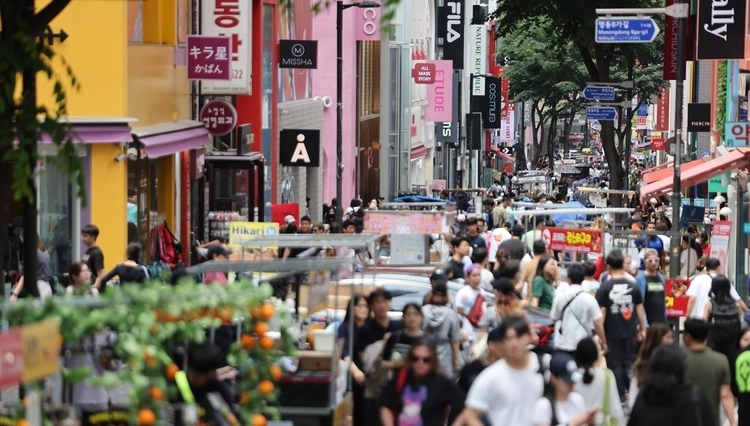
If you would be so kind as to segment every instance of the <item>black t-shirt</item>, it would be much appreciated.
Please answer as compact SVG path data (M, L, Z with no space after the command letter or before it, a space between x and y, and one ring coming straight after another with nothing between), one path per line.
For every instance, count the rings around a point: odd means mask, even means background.
M474 236L467 236L472 247L472 248L476 248L481 246L485 246L486 248L486 241L484 237L480 234L478 234Z
M146 281L147 275L145 268L141 265L133 266L123 264L119 264L102 278L102 286L107 285L105 284L116 276L119 278L121 284L128 283L142 283Z
M424 338L424 334L417 336L408 335L403 329L392 334L384 346L384 351L382 357L383 360L388 361L392 359L393 352L397 352L401 355L402 359L405 359L412 345L416 343Z
M88 249L83 259L91 271L92 277L92 282L95 281L98 276L98 271L104 269L104 256L102 250L97 246L93 246Z
M649 402L639 393L628 420L627 426L658 426L669 425L692 426L716 426L716 420L709 402L702 392L698 391L696 395L699 403L695 404L692 388L687 385L678 389L674 394L664 398L662 404L654 404Z
M623 278L612 278L603 282L596 293L596 298L600 307L606 310L604 326L606 338L618 339L632 337L637 334L638 317L636 311L636 306L641 305L643 302L640 291L637 289L635 284L628 280Z
M646 280L646 288L644 302L644 308L647 320L649 324L657 322L666 322L665 291L665 283L659 275L644 275Z
M466 365L462 368L460 376L458 380L458 386L463 392L468 394L470 388L476 378L487 366L483 359L477 359Z
M507 249L509 253L511 259L522 260L527 252L527 247L525 243L519 239L511 239L502 242L499 247Z
M450 279L455 279L464 278L464 270L465 264L460 261L456 261L451 257L448 261L446 267L446 273Z
M196 403L198 407L198 415L201 421L208 425L213 425L218 424L209 415L215 411L209 402L208 395L213 393L219 395L226 403L241 425L243 422L240 414L235 408L231 390L227 384L214 378L209 381L205 387L201 388L191 388ZM176 402L184 402L182 395L178 391Z
M369 345L383 339L384 335L389 332L392 333L403 329L403 323L399 321L390 320L387 326L384 327L374 319L368 319L360 328L355 338L354 345L354 349L357 354L361 354Z
M416 380L410 377L407 378L400 392L396 391L397 374L392 379L383 391L381 399L382 406L394 411L394 416L397 420L394 424L407 424L440 425L444 424L446 420L446 408L450 405L452 413L457 413L463 410L465 395L456 384L442 374L434 373L421 380ZM402 422L398 421L401 416ZM409 423L410 419L414 423Z
M731 384L732 390L738 401L738 425L746 425L750 424L750 348L746 348L738 353L730 363L731 375Z

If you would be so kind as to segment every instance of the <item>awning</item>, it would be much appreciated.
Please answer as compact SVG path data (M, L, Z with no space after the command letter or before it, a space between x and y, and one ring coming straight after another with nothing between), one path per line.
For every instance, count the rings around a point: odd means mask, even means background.
M191 120L185 120L181 121L164 123L133 129L132 133L134 140L142 145L148 157L152 158L156 158L198 148L211 143L209 135L203 122Z
M655 171L660 170L673 164L672 160L667 162L663 163L647 169L644 170L640 173L644 175Z
M424 157L429 153L428 149L423 145L422 145L415 147L411 148L411 157L410 155L411 160L415 160Z
M750 164L750 150L735 150L723 155L715 158L693 167L686 171L682 168L681 179L681 187L683 188L695 185L706 181L714 177L730 170L744 167ZM668 192L672 189L673 177L669 176L640 188L640 194L641 198L646 198L666 192Z
M674 171L673 167L668 167L649 173L645 173L643 177L644 183L648 184L669 177L670 179L674 175ZM684 174L686 171L703 164L707 162L703 158L689 162L681 164L680 172Z
M73 143L86 144L115 143L130 143L133 139L131 131L130 123L138 121L136 119L119 117L69 117L67 118L61 118L58 122L64 124L71 125L71 131L70 136ZM53 138L48 134L43 134L38 143L45 144L49 144L53 142Z
M512 162L515 162L515 157L513 157L505 153L499 148L495 146L492 146L491 149L493 153L501 157L502 158Z

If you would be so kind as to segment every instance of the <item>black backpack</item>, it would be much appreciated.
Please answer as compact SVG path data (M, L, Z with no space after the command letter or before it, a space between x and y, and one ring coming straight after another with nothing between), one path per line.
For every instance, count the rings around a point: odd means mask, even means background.
M722 302L712 299L711 319L712 325L711 336L713 341L719 343L731 343L736 341L741 331L741 325L737 303L733 300Z

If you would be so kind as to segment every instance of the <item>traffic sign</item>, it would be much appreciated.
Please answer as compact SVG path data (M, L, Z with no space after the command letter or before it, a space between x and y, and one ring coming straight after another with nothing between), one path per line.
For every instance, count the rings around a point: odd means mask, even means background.
M585 99L592 100L606 100L610 101L615 99L615 91L614 87L588 86L583 90L583 95Z
M597 108L595 107L591 107L586 109L587 119L590 120L600 120L598 121L607 120L615 120L617 117L617 112L615 108L611 107L601 107Z
M649 17L605 17L596 19L595 40L596 43L649 43L654 41L660 30L655 21Z

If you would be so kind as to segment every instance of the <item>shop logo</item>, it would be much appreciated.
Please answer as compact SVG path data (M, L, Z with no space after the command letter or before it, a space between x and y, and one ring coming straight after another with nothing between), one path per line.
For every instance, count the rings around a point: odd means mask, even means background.
M279 68L317 69L317 40L279 40Z
M320 156L320 130L286 129L280 131L280 147L279 151L280 159L281 166L304 167L318 167Z
M296 57L300 57L304 55L305 54L305 50L304 46L298 43L293 45L291 49L291 53Z
M745 0L699 0L698 26L699 30L698 43L698 59L740 59L744 58L745 34L745 24L746 4Z

